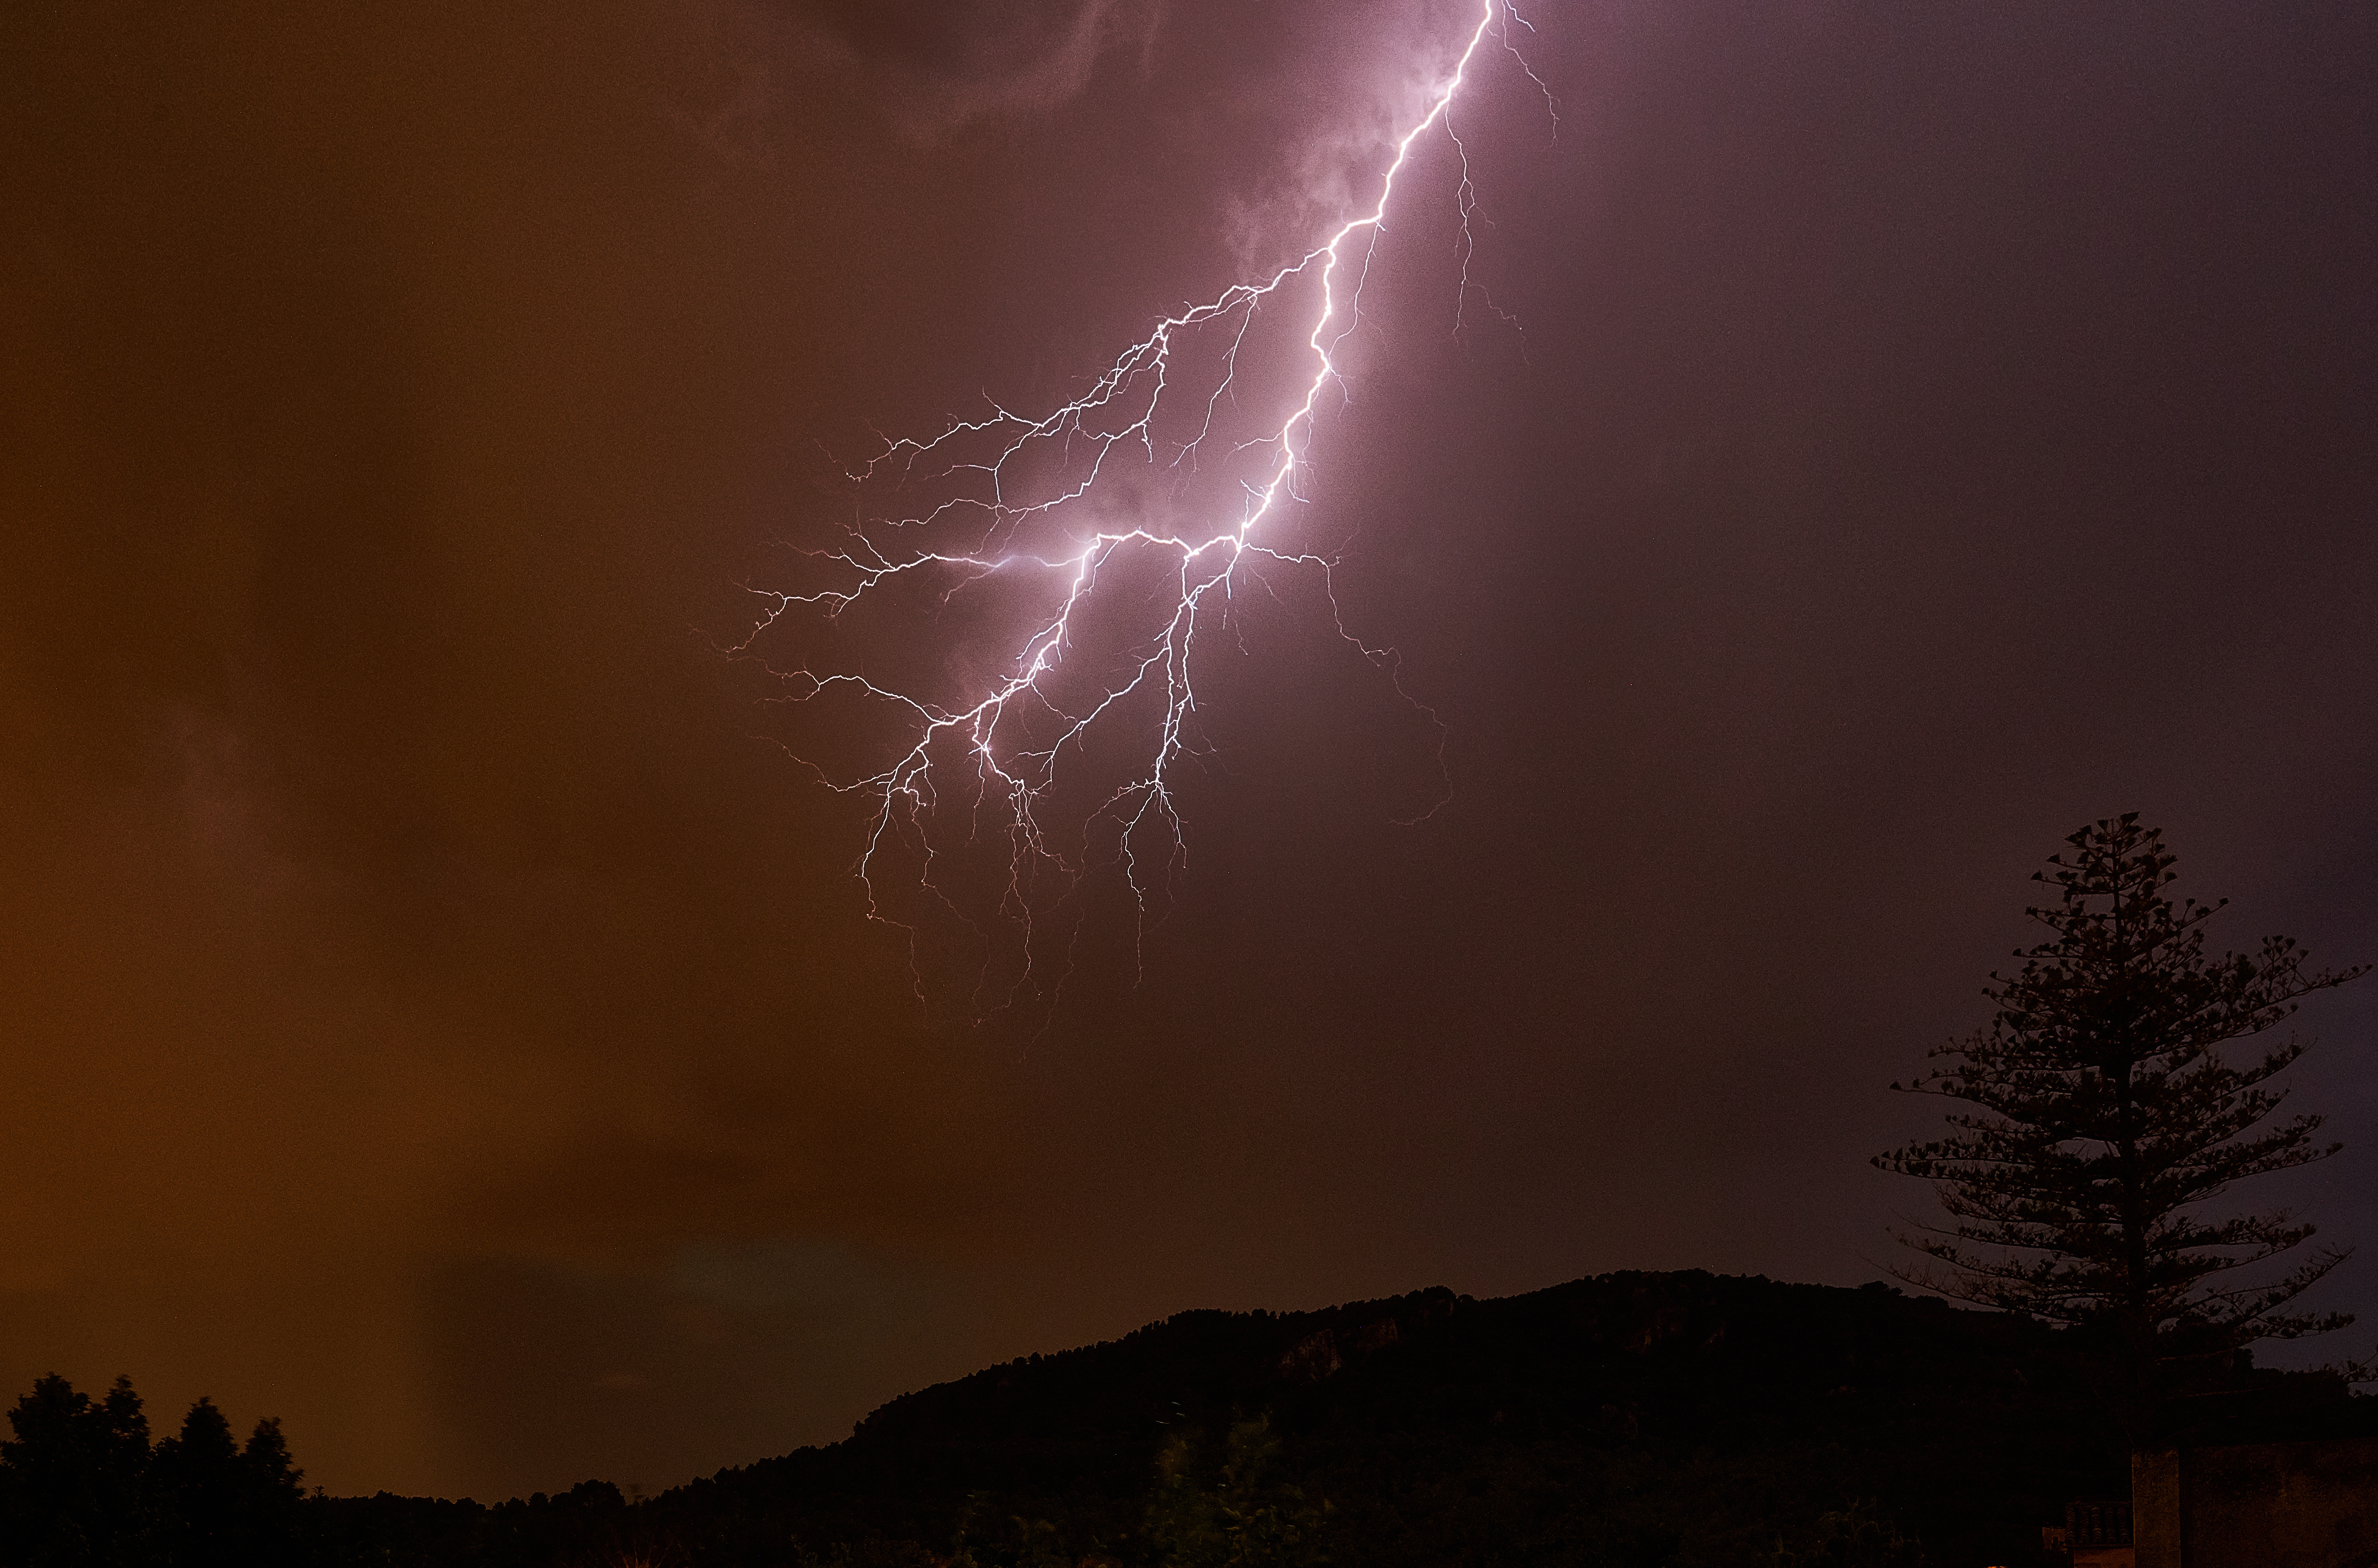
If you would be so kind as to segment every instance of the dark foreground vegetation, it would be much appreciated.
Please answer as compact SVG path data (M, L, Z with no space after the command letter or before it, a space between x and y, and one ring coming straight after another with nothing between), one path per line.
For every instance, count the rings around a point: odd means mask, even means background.
M146 1410L126 1379L94 1399L54 1375L42 1379L7 1413L13 1438L0 1442L0 1562L34 1568L87 1564L230 1565L307 1561L321 1517L318 1501L307 1499L276 1419L258 1423L244 1445L234 1439L228 1418L207 1398L191 1406L175 1435L152 1442Z
M891 1401L839 1442L732 1469L631 1505L607 1482L499 1504L394 1497L302 1498L272 1427L226 1459L228 1428L208 1438L212 1491L192 1488L187 1449L126 1436L60 1448L54 1436L19 1436L6 1463L6 1563L210 1563L581 1565L933 1564L1476 1565L2015 1565L2037 1562L2038 1529L2074 1499L2127 1493L2126 1447L2072 1331L1869 1287L1844 1289L1695 1274L1615 1274L1509 1299L1479 1301L1438 1290L1304 1314L1187 1312L1109 1344L1013 1363ZM2378 1401L2353 1397L2336 1378L2252 1370L2240 1359L2178 1403L2198 1428L2238 1437L2378 1430ZM46 1382L14 1413L48 1420L65 1385Z

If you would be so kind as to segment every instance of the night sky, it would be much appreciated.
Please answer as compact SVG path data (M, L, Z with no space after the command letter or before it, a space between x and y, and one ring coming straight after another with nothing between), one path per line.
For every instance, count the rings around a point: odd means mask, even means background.
M906 943L863 917L862 812L792 766L755 667L723 657L805 533L850 511L838 474L888 434L1071 396L1159 312L1216 293L1335 220L1474 12L1435 0L618 1L596 5L164 6L85 2L0 17L0 1392L129 1373L165 1420L205 1392L241 1423L279 1414L313 1484L496 1497L596 1476L651 1488L839 1434L895 1393L1197 1306L1301 1308L1435 1284L1500 1295L1608 1269L1694 1267L1855 1284L1891 1266L1890 1224L1930 1201L1865 1161L1938 1120L1884 1085L1988 1016L1979 987L2025 935L2030 871L2084 820L2132 808L2168 830L2189 893L2230 896L2216 948L2288 931L2336 965L2378 953L2378 12L2361 4L1538 4L1527 58L1560 100L1558 127L1507 55L1490 56L1459 109L1480 208L1472 272L1518 326L1457 308L1456 161L1424 140L1375 263L1354 368L1316 433L1297 526L1344 543L1340 605L1447 724L1445 807L1401 828L1430 736L1290 595L1255 607L1204 704L1211 754L1182 775L1189 863L1135 972L1114 898L1089 899L1075 978L1039 1014L988 1019L912 987ZM2378 1327L2378 980L2308 1005L2298 1094L2350 1147L2278 1191L2363 1252L2317 1299L2368 1315L2324 1354L2366 1352Z

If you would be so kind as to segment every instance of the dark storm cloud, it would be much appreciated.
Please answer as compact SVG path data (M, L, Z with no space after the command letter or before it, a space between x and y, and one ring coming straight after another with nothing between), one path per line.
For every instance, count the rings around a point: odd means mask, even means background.
M2289 929L2337 962L2372 956L2378 573L2372 22L2353 7L2077 15L2062 7L1597 6L1535 18L1563 125L1508 71L1464 122L1485 217L1474 265L1524 327L1454 329L1453 162L1430 151L1373 277L1351 407L1315 452L1315 526L1351 539L1343 603L1451 727L1452 802L1403 831L1412 726L1268 609L1206 705L1220 754L1183 778L1191 869L1136 986L1120 926L1031 1045L920 1022L897 938L860 919L854 821L751 736L766 723L714 643L740 630L777 537L840 512L835 464L992 394L1026 404L1067 390L1159 310L1278 257L1279 230L1329 210L1460 9L1286 5L940 11L619 5L340 14L20 7L0 40L6 463L0 463L0 1017L19 1109L0 1146L0 1373L133 1374L152 1395L282 1414L312 1478L336 1489L549 1489L596 1472L651 1484L823 1437L898 1388L1202 1303L1303 1305L1436 1281L1493 1292L1606 1267L1693 1264L1863 1279L1893 1194L1860 1163L1918 1123L1875 1087L1978 1017L1976 987L2023 933L2028 868L2084 818L2136 805L2169 825L2192 891L2236 897L2228 940ZM2336 1236L2369 1235L2372 998L2348 993L2309 1022L2327 1041L2298 1071L2355 1151L2305 1188Z
M1162 12L1157 0L1041 0L1036 4L859 3L856 0L810 0L785 7L829 58L838 57L873 78L875 107L889 111L911 134L943 137L987 115L1046 113L1080 95L1110 52L1138 52L1144 64Z
M1039 4L854 4L845 0L814 0L787 9L812 18L860 54L917 67L952 79L1014 74L1035 68L1049 56L1065 54L1113 25L1118 7L1111 0L1045 0Z

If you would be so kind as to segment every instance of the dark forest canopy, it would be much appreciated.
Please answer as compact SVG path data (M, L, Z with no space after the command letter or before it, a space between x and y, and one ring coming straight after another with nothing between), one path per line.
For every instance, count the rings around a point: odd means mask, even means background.
M2120 1433L2085 1391L2070 1334L2019 1315L1968 1311L1877 1284L1848 1289L1689 1273L1607 1275L1517 1297L1482 1301L1439 1289L1307 1313L1187 1311L1107 1344L1012 1362L888 1402L841 1442L734 1468L639 1502L603 1481L496 1505L392 1496L310 1500L302 1535L254 1562L504 1565L1012 1564L1607 1562L1657 1568L1823 1561L1820 1537L1862 1531L1883 1563L2022 1563L2069 1500L2123 1494L2128 1478ZM2240 1359L2204 1411L2225 1436L2368 1428L2373 1407L2330 1377L2256 1371ZM12 1539L6 1562L200 1562L174 1552L35 1558ZM64 1388L47 1381L20 1411Z
M189 1568L302 1562L310 1556L312 1527L296 1467L275 1418L258 1422L244 1444L235 1440L227 1417L203 1396L186 1413L176 1434L152 1442L143 1404L126 1378L95 1400L53 1374L42 1378L6 1415L13 1436L0 1442L0 1563L29 1568L162 1564Z

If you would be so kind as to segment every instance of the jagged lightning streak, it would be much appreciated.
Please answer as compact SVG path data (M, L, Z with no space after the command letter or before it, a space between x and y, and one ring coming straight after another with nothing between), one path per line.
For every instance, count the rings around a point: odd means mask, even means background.
M1489 39L1500 37L1558 124L1551 91L1519 54L1512 28L1529 28L1509 0L1483 0L1454 66L1395 143L1371 206L1272 274L1164 317L1075 399L1036 417L991 402L984 418L955 421L931 438L895 438L852 477L863 496L925 489L930 503L910 513L858 517L835 548L799 551L828 581L804 592L756 589L766 608L737 652L747 655L799 612L829 630L870 611L951 617L970 590L1012 585L1010 616L966 606L1008 651L994 668L872 674L811 660L773 671L784 683L777 700L803 707L842 696L893 720L898 739L872 761L837 769L792 750L829 787L869 802L869 825L856 868L871 918L907 929L917 993L916 919L886 908L878 873L896 846L915 863L915 888L987 944L991 936L949 890L949 863L992 844L988 882L971 903L1017 932L1003 994L987 956L974 986L977 1015L1011 1006L1035 977L1042 877L1070 894L1103 844L1121 869L1141 930L1154 892L1181 864L1185 839L1172 785L1182 759L1199 751L1193 667L1202 635L1226 624L1236 597L1275 567L1311 575L1336 635L1395 680L1392 652L1356 639L1338 608L1331 557L1279 537L1326 398L1342 387L1340 358L1399 181L1423 138L1442 126L1458 152L1460 268L1455 324L1472 292L1471 221L1478 206L1466 146L1451 128L1455 103ZM1227 438L1249 370L1241 362L1264 309L1312 288L1304 375L1291 377L1278 415L1236 440ZM1185 522L1163 518L1212 471L1227 481L1230 504L1192 506ZM1203 377L1211 386L1183 393L1181 377ZM1435 715L1414 703L1442 744ZM1118 746L1140 760L1118 766Z

